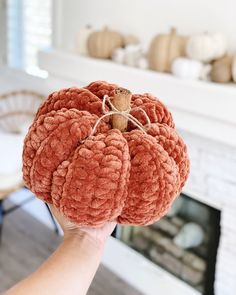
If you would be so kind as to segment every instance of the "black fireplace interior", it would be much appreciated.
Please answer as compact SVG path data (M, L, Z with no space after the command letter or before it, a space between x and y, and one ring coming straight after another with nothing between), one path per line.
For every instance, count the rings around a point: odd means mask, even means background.
M214 282L216 258L220 234L220 211L204 204L182 193L177 200L176 200L166 216L151 226L143 227L133 227L125 226L121 228L121 233L120 238L131 247L142 254L150 260L201 292L203 294L210 295L214 294Z

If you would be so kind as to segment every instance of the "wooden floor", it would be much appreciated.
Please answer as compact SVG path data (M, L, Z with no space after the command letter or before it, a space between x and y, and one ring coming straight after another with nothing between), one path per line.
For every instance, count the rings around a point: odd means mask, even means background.
M37 268L50 254L57 246L60 242L61 238L21 209L19 209L14 212L6 216L4 220L4 226L2 238L2 242L0 246L0 293L3 292ZM140 293L135 290L103 266L101 265L89 290L88 295L140 295Z

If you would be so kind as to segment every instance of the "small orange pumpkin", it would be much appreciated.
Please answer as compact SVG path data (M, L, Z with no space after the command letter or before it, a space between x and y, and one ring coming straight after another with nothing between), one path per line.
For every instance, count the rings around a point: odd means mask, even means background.
M56 206L68 219L78 224L96 227L115 219L118 223L142 225L153 223L166 213L171 203L180 192L187 178L189 170L189 162L185 144L176 131L171 114L161 102L150 94L132 94L128 91L113 84L97 81L84 88L69 88L52 93L39 109L32 125L25 139L23 157L23 172L25 184L41 199ZM131 108L132 122L128 122L126 113L131 101ZM109 112L110 105L119 111L112 111L112 117L102 112ZM104 97L110 96L110 104L104 104ZM150 122L149 127L145 126L148 115Z

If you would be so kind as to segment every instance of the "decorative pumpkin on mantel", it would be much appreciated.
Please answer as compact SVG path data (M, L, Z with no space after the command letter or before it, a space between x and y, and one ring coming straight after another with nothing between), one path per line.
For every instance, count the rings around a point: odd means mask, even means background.
M236 54L233 58L232 65L232 73L233 81L236 82Z
M187 40L187 38L186 37L177 35L177 32L175 28L172 28L169 34L162 34L158 35L152 40L149 51L149 65L150 69L162 72L170 72L171 70L171 65L174 60L178 57L183 56L185 56L185 48Z
M87 56L88 54L88 47L87 45L88 39L90 35L93 31L92 27L89 25L86 26L80 29L76 36L75 49L75 50L77 54Z
M88 51L90 56L95 58L110 59L112 56L113 51L117 48L122 47L123 47L124 40L123 42L123 36L118 32L109 30L107 26L104 29L100 31L96 31L90 34L87 44L88 48Z
M227 55L222 58L217 60L212 64L212 68L210 74L211 80L215 82L222 83L226 83L231 81L232 79L232 69L233 57L229 55Z
M138 37L134 35L130 34L126 35L123 36L124 43L124 47L128 46L129 45L136 45L140 43L140 41Z
M209 76L211 69L212 66L209 64L205 64L199 61L190 59L184 57L180 57L176 59L175 59L173 63L172 62L171 70L174 75L180 78L185 79L195 80L199 79L204 80L209 80Z
M133 94L129 91L116 85L100 81L96 81L84 88L69 88L52 93L40 107L25 139L23 155L23 171L25 184L41 199L57 207L68 219L77 224L95 227L102 226L105 222L113 220L123 224L144 225L150 224L156 221L166 213L172 202L180 192L187 178L189 171L189 162L185 144L176 131L171 114L161 102L150 94Z
M186 50L187 56L190 58L198 60L204 62L209 62L213 60L218 59L224 56L226 52L227 48L227 43L225 38L222 34L212 33L203 33L201 34L196 34L190 37L187 43Z

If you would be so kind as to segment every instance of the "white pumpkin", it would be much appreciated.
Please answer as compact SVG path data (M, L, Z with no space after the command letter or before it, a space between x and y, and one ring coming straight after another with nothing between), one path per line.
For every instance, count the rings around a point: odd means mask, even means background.
M148 69L149 63L148 64L148 59L145 57L143 56L139 58L136 63L136 67L137 67L144 70Z
M184 225L174 239L174 243L178 246L184 249L192 248L201 245L204 239L204 232L201 226L193 222L189 222Z
M171 68L171 72L176 76L183 79L188 79L195 80L200 79L207 80L210 72L211 67L212 66L203 64L201 61L193 60L187 58L183 58L179 57L181 58L176 58L172 64Z
M233 81L236 82L236 54L233 59L232 66L232 73Z
M137 63L137 61L141 58L143 54L141 45L140 44L138 45L129 45L125 47L125 53L124 60L124 64L135 67Z
M117 48L113 51L112 56L112 60L117 63L122 64L124 63L125 51L125 49L123 48Z
M86 56L88 55L88 51L87 42L89 35L93 32L93 28L92 30L91 26L87 25L87 26L81 29L77 34L76 39L75 50L77 54Z
M212 33L213 34L208 33L204 33L202 34L198 34L194 35L188 39L186 47L186 53L189 58L195 59L204 62L209 62L215 59L221 58L226 52L227 48L227 43L225 38L222 34Z

